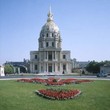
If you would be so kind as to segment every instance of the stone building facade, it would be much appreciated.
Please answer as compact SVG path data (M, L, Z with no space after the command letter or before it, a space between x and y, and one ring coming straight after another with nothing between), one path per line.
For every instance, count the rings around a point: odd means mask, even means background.
M0 76L5 76L4 70L4 66L1 66L0 64Z
M53 73L57 74L58 73L71 73L72 67L72 61L70 55L70 51L68 51L62 50L61 45L62 41L60 31L58 27L55 23L53 19L53 15L50 9L49 11L47 21L42 28L40 34L38 41L39 43L38 51L31 51L30 54L30 72L35 73Z

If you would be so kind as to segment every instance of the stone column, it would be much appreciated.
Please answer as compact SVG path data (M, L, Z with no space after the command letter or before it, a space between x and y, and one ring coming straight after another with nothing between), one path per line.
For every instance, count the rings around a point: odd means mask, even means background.
M54 64L54 72L56 72L55 63Z
M55 72L58 72L58 63L55 63Z
M47 62L46 64L46 73L47 71Z
M62 63L60 63L60 70L61 74L63 71L62 67Z
M53 62L52 65L52 72L54 72L53 66L54 68Z
M68 63L66 63L66 73L68 73Z
M46 50L45 52L45 61L46 59Z
M48 59L48 50L47 52L47 61Z
M48 71L48 62L47 64L47 73Z
M45 51L45 59L47 59L47 51Z
M39 72L41 72L41 63L39 63Z
M54 51L54 58L56 61L56 51Z

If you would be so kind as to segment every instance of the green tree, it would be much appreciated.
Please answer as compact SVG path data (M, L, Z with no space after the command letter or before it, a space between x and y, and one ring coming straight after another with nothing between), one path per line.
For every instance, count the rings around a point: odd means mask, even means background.
M6 64L4 68L5 75L6 74L10 74L14 73L14 69L12 65L8 64Z
M86 69L88 72L95 73L99 73L100 71L100 63L93 61L92 61L87 65Z
M108 60L99 62L92 61L86 66L86 70L89 72L94 73L99 73L100 71L100 66L109 65L110 65L110 61L106 61Z

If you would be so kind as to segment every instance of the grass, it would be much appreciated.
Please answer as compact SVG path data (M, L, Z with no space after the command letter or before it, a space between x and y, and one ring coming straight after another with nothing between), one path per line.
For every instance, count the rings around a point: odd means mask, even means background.
M95 81L91 83L73 84L65 86L60 87L62 88L75 89L80 89L82 92L82 94L74 99L60 101L58 100L49 100L42 97L36 95L34 91L40 89L48 88L42 84L36 84L26 83L16 82L15 80L5 81L1 80L0 83L0 110L109 110L110 108L110 81Z

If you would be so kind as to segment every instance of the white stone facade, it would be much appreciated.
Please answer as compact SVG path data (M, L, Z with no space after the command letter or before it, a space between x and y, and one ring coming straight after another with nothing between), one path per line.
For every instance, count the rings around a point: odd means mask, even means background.
M53 15L50 10L48 14L48 18L46 23L42 28L41 30L39 40L38 38L39 46L38 51L31 51L30 54L30 72L35 73L64 73L62 72L67 73L71 73L72 67L72 62L70 56L70 51L63 51L62 52L61 43L62 42L60 32L58 27L53 20Z
M0 76L5 76L4 71L4 66L0 66Z

